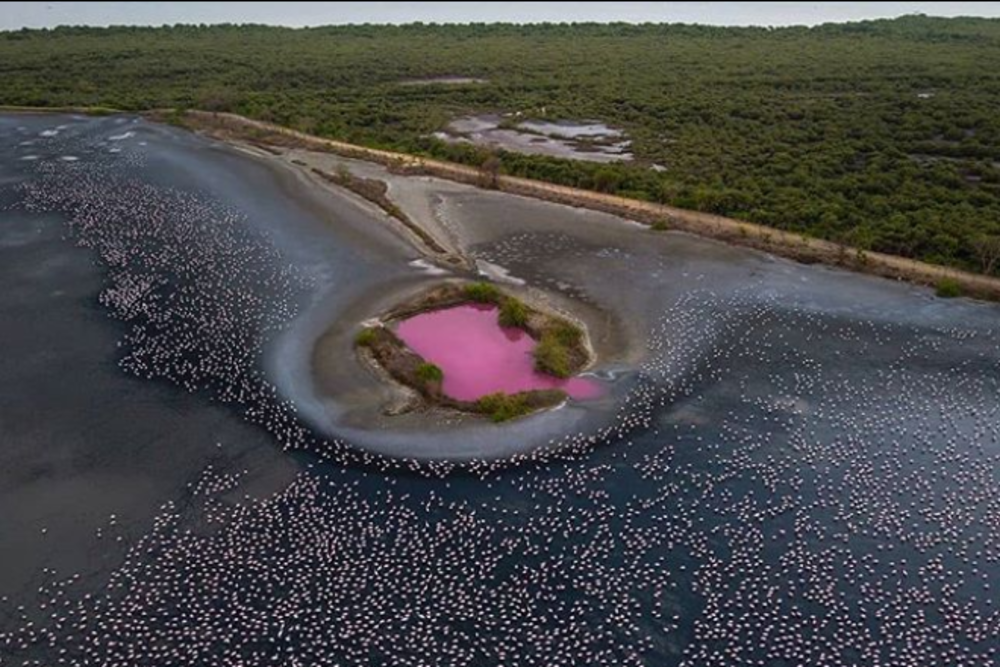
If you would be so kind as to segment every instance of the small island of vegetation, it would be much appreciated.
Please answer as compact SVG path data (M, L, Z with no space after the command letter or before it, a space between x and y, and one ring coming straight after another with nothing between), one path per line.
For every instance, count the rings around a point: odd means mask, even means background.
M502 391L492 392L474 398L449 396L444 390L445 373L439 366L426 359L408 346L395 329L396 325L419 314L442 310L467 304L496 307L498 326L523 330L534 342L533 361L535 371L559 379L567 379L577 374L591 363L593 356L581 326L565 318L531 305L487 282L463 284L450 283L436 287L397 307L385 315L378 324L365 327L355 337L355 347L369 360L388 373L391 378L416 392L429 404L487 416L496 422L506 421L560 404L568 398L567 392L560 388L539 388L508 393Z

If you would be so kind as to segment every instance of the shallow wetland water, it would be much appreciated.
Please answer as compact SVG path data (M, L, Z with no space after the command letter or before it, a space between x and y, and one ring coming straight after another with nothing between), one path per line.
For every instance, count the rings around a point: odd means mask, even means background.
M256 155L132 117L6 115L0 126L0 519L0 664L219 665L734 665L991 665L998 660L1000 547L1000 308L967 300L939 301L927 290L772 257L675 233L655 232L613 217L430 179L391 175L373 165L292 151L280 157ZM586 324L599 359L592 370L607 393L502 426L440 410L386 416L394 389L359 362L351 345L361 323L445 276L475 278L470 271L431 264L379 210L352 195L321 185L291 159L387 181L393 200L484 267Z

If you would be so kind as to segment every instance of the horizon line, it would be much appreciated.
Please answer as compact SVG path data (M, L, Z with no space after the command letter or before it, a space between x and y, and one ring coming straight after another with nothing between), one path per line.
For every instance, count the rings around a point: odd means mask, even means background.
M893 16L810 23L766 24L727 24L674 21L595 20L579 21L415 21L378 21L331 23L320 23L312 25L295 25L276 23L242 22L182 22L153 24L131 23L85 24L61 24L37 27L27 26L0 29L0 33L33 31L44 32L65 29L110 29L123 28L148 29L179 28L254 27L300 30L331 28L376 27L437 27L502 26L517 27L540 26L612 26L617 25L638 26L678 26L729 29L761 29L818 28L828 26L889 22L910 18L923 18L947 21L973 20L984 21L1000 21L1000 17L991 16L961 15L950 16L913 12Z

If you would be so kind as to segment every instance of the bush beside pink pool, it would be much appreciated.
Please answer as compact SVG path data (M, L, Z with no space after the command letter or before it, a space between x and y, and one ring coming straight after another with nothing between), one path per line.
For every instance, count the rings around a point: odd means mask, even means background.
M499 326L497 306L478 304L464 304L418 314L400 322L396 334L408 347L428 361L440 367L444 375L442 393L461 401L474 401L483 396L495 392L514 393L533 390L561 389L574 399L597 398L601 393L600 385L595 381L585 378L560 379L535 371L532 353L537 342L521 329Z

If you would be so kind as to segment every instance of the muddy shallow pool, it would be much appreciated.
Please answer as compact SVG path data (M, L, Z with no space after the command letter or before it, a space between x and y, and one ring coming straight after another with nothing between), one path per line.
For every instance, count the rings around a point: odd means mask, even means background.
M445 131L439 132L433 136L447 142L467 142L482 146L499 148L515 152L602 163L629 161L633 159L629 142L620 130L611 128L598 121L541 121L525 120L510 126L503 124L505 117L492 114L483 114L458 118L449 123Z

